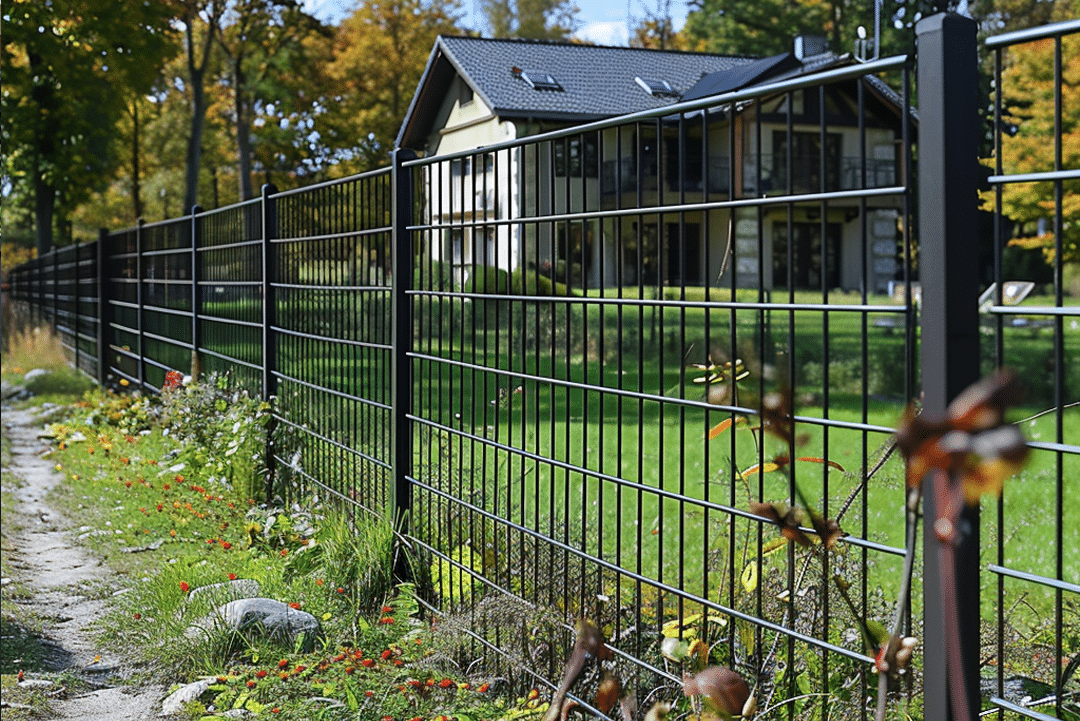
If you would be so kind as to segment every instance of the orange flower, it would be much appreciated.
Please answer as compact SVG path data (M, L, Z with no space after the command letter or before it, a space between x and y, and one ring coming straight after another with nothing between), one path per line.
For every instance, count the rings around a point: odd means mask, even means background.
M256 681L252 680L247 680L246 684L248 688L252 688L256 686Z
M480 686L476 689L480 693L486 693L489 689L491 684L485 683Z
M286 557L288 553L288 549L284 548L280 549L280 554L282 557Z
M289 663L287 659L281 659L278 663L278 665L279 669L283 669L287 667Z
M301 608L301 604L297 602L291 602L290 604L289 602L289 607L295 610L299 610Z

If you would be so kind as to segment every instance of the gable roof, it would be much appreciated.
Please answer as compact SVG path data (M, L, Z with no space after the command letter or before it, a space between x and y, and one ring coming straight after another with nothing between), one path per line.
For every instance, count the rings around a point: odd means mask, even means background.
M753 58L697 53L535 41L440 36L436 42L397 139L398 147L420 148L431 130L443 98L454 76L459 74L494 113L501 118L583 122L671 105L705 75L756 64ZM668 82L674 94L648 92L647 84ZM546 89L532 81L550 75L561 89Z

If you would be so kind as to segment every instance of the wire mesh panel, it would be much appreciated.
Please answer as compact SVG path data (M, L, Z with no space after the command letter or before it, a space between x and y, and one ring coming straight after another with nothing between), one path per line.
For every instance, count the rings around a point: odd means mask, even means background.
M263 373L262 342L263 280L263 222L261 201L257 199L226 208L197 214L195 263L190 281L195 289L195 324L189 332L193 334L200 372L228 373L233 380L249 390L260 391Z
M273 315L267 329L272 336L272 354L268 360L278 401L279 423L275 440L279 493L289 498L301 489L354 504L381 516L390 500L389 470L391 454L390 391L392 363L390 356L390 227L392 204L389 171L381 171L274 196L277 230L270 234L273 272L270 285Z
M1080 99L1075 91L1080 65L1080 22L1074 21L991 38L987 43L994 62L994 133L990 201L995 213L993 279L982 298L983 362L1015 369L1026 382L1022 427L1030 440L1031 458L1021 476L1006 484L996 511L985 511L984 555L990 572L983 575L983 656L992 668L983 678L983 693L1000 718L1068 718L1080 715L1080 654L1080 528L1069 515L1080 505L1080 314L1075 285L1080 254L1076 207L1080 191Z
M903 57L748 91L410 164L421 172L420 218L412 230L418 283L410 293L416 329L413 357L414 541L430 553L431 599L443 628L462 628L463 642L492 650L487 660L518 682L554 684L571 643L567 632L577 616L596 621L615 652L614 670L642 704L681 693L683 641L705 640L713 661L733 666L756 686L760 704L782 715L868 716L871 659L862 639L866 621L885 623L894 611L905 542L900 464L891 458L891 429L913 391L914 320L907 179L911 133ZM761 503L778 510L797 505L840 523L840 542L789 544L761 516ZM588 683L577 699L592 709ZM871 73L887 73L895 89Z

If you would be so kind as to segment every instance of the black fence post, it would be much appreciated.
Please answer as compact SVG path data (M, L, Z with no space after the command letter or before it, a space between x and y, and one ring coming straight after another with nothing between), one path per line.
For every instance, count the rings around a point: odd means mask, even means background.
M136 325L138 341L137 364L137 381L140 392L144 390L145 370L144 360L145 356L144 322L143 263L143 231L144 223L143 219L139 217L136 227L136 283L137 321Z
M262 302L262 401L272 404L271 421L266 428L265 475L264 493L266 500L271 500L276 476L275 451L274 443L276 424L274 420L276 412L276 399L278 388L276 373L276 337L273 330L276 324L276 297L274 283L277 267L277 254L273 241L278 237L278 217L275 185L265 184L261 187L262 237L262 257L261 280Z
M977 113L977 68L976 21L954 14L939 14L921 20L915 27L918 39L920 280L922 285L921 348L924 412L933 417L944 413L950 401L979 377L978 277L971 265L978 256L977 217L978 140L981 126ZM935 522L945 499L939 497L944 481L931 472L924 481L924 645L924 710L927 721L975 719L980 707L979 682L979 520L977 507L963 511L958 544L951 548L940 542Z
M412 412L413 392L412 362L409 355L413 348L413 312L409 292L413 286L413 255L412 232L409 228L413 221L413 194L412 171L402 164L416 157L412 150L398 149L392 153L392 188L393 206L391 226L392 260L392 367L391 382L393 425L392 437L394 490L393 499L394 528L404 533L410 522L409 514L412 506L412 490L413 438L409 416ZM395 572L399 578L408 578L410 574L404 558L398 553Z
M202 299L200 285L202 278L201 264L199 254L202 234L198 216L202 211L202 206L196 205L191 208L190 220L191 224L191 305L192 319L191 334L192 348L190 366L190 374L193 381L200 377L200 350L201 346L200 317L202 313Z
M97 379L99 384L104 386L107 380L109 365L108 358L109 350L110 304L108 294L107 258L106 249L109 238L109 231L102 227L99 231L96 252L96 272L98 305L97 354Z

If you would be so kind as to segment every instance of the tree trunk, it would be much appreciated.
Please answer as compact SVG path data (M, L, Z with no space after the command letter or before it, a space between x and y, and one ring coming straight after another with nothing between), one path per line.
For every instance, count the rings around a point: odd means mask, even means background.
M199 175L201 159L201 138L204 124L205 108L205 95L202 83L202 73L198 73L198 77L192 77L192 113L190 131L187 145L185 179L185 191L183 212L187 213L197 204Z
M131 151L132 155L132 195L134 218L135 222L143 216L143 204L141 194L140 138L139 104L138 97L134 97L132 107L133 126Z
M246 78L242 68L243 54L237 56L234 65L234 98L236 122L236 131L238 151L238 169L240 200L247 200L254 197L251 174L252 174L251 127L249 115L249 106L245 89Z
M55 200L56 195L55 189L45 178L38 163L35 168L34 173L35 205L35 225L37 244L37 253L39 257L49 252L53 246L53 227Z

